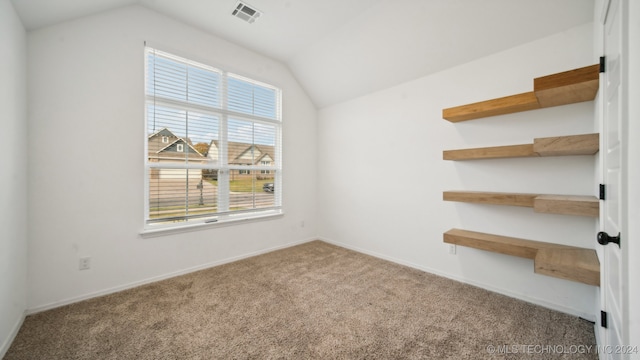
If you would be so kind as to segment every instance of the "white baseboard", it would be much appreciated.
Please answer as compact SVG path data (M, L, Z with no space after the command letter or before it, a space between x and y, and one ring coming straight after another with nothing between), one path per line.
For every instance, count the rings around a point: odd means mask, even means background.
M93 298L110 294L167 279L197 271L214 267L275 251L291 247L313 241L319 238L313 237L273 247L241 255L208 263L158 276L138 281L83 295L31 308L26 311L26 314L29 315L48 310Z
M436 275L451 279L463 283L471 285L493 292L530 303L571 315L583 318L592 322L596 320L594 314L580 312L575 309L549 302L543 299L527 296L522 294L509 291L508 289L498 288L491 285L471 280L447 273L438 270L413 263L361 248L322 237L318 237L319 240L348 249L385 260Z
M22 316L21 316L12 329L8 336L3 342L0 346L0 359L4 358L11 345L13 341L17 335L24 322L26 316L26 312L23 312Z

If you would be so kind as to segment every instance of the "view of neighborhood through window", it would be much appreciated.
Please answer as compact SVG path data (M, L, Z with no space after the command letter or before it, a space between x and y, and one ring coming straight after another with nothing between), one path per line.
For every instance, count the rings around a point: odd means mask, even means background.
M146 179L147 191L146 224L229 219L271 212L278 213L281 207L281 91L275 87L236 75L150 48L146 48L146 101L147 151L145 155L147 171Z

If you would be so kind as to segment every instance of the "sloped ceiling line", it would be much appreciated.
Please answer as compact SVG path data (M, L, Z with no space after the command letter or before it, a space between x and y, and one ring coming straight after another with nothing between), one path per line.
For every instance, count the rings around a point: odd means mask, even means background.
M252 0L248 2L265 13L252 25L230 15L237 0L94 0L88 1L66 0L11 0L27 29L32 30L123 6L139 4L284 63L289 67L318 107L325 107L418 78L593 21L594 0L321 0Z

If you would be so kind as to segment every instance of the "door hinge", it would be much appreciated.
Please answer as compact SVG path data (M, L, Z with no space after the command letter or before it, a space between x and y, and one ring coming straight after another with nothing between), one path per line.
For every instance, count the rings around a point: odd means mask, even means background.
M607 312L603 311L601 311L601 317L600 321L601 327L606 328L607 328Z
M603 56L601 58L600 56L599 71L600 73L604 73L605 71L605 62L606 58L607 57Z
M599 199L601 200L605 200L606 198L606 188L604 184L599 184Z

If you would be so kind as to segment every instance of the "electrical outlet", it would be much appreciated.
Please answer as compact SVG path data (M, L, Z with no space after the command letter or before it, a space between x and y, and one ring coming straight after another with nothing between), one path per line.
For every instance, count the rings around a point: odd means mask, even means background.
M84 257L79 259L79 270L86 270L90 269L91 265L91 258L89 257Z
M454 244L449 244L449 246L448 250L449 254L454 255L456 254L456 245Z

